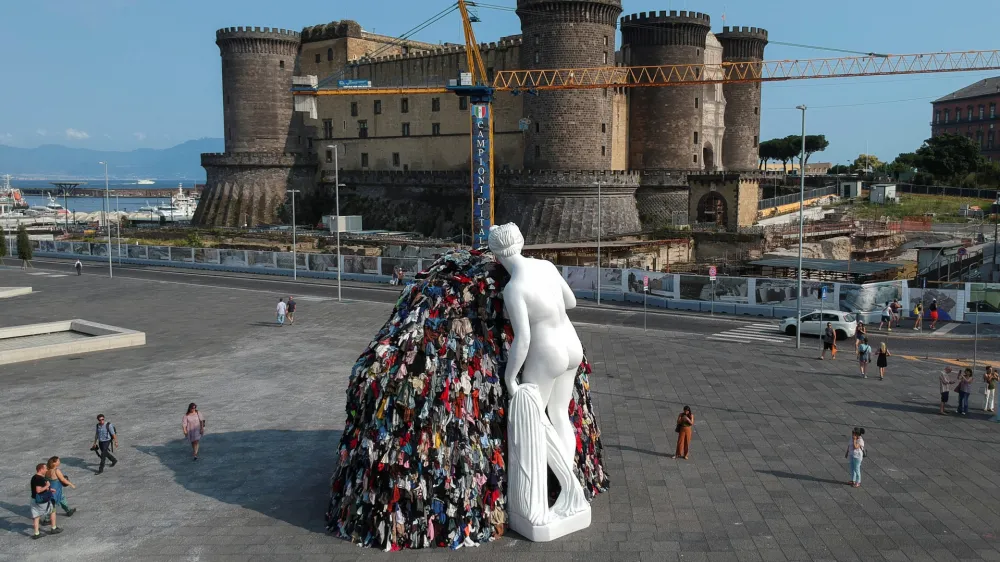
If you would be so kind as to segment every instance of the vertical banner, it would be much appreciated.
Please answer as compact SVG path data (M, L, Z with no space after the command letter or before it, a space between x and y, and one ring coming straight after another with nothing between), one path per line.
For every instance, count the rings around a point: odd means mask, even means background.
M474 248L486 247L488 240L489 231L493 221L493 194L492 190L494 178L492 156L493 126L491 104L487 102L475 102L470 104L472 127L471 149L472 169L472 227Z

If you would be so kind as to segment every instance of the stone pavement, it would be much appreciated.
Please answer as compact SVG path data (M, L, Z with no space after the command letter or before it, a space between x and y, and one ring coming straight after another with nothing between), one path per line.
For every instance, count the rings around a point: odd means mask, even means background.
M388 305L301 298L297 325L279 329L271 324L278 294L173 283L71 276L64 278L31 277L34 294L3 301L0 327L76 317L147 332L146 347L4 366L0 372L0 408L7 424L0 437L0 560L464 560L625 561L862 560L1000 560L1000 427L975 410L969 419L936 416L938 363L894 360L886 381L856 378L850 354L833 361L816 361L813 352L717 344L701 337L581 324L578 329L595 367L592 386L613 487L594 501L594 523L588 530L552 543L532 545L512 533L482 548L385 553L359 548L323 533L328 482L343 421L344 392L352 363L390 312ZM59 518L64 534L29 541L28 482L35 464L54 454L61 455L67 475L79 486L67 496L80 511L72 518ZM90 445L95 414L101 412L116 424L121 434L120 464L97 477ZM851 426L864 425L869 452L861 489L848 488L845 453ZM200 460L193 464L179 427L187 402L196 401L208 422ZM690 461L672 460L674 419L684 404L692 406L697 420ZM0 286L27 285L21 271L0 270ZM982 392L978 381L971 407L981 407Z

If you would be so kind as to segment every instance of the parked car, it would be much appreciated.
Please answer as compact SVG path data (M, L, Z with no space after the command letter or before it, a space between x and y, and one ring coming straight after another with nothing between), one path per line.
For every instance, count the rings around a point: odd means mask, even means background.
M801 324L794 316L783 319L779 325L779 330L788 335L795 335L800 323L803 336L808 335L820 336L825 328L827 323L831 323L839 342L854 337L856 330L856 318L853 313L834 310L817 310L801 316Z

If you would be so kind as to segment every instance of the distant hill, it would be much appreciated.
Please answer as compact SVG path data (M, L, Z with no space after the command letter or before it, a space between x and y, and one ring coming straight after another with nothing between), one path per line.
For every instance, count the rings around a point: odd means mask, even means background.
M188 141L168 149L141 149L125 152L103 151L54 145L43 145L36 148L20 148L0 145L0 174L37 177L49 179L82 178L95 178L103 175L103 167L97 163L106 160L109 164L109 175L114 178L126 178L205 179L205 171L200 165L200 154L207 152L224 152L224 140L220 138L204 138Z

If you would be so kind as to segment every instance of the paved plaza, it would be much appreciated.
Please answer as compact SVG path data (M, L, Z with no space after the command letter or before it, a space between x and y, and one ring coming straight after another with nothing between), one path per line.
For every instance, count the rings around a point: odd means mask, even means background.
M0 268L0 286L33 286L33 294L0 301L0 326L78 318L146 332L147 346L0 367L0 406L5 422L0 438L0 560L401 560L615 561L1000 560L1000 427L982 415L982 384L977 378L969 419L937 415L939 362L894 360L886 381L858 379L850 352L835 361L817 361L815 352L712 342L699 335L579 324L578 330L595 368L591 383L612 488L594 501L591 528L553 543L531 544L512 533L478 549L383 552L360 548L323 532L329 480L344 419L345 391L352 364L391 312L390 304L301 297L295 326L274 327L273 310L280 294L262 291L120 278L29 276L17 270ZM28 481L36 464L53 455L61 455L65 472L79 487L66 493L78 514L58 519L64 534L29 540ZM96 476L97 459L90 450L96 413L105 413L120 431L120 464ZM193 463L179 426L188 402L197 402L208 424L199 461ZM865 426L868 452L861 489L849 488L846 449L853 426ZM673 460L674 420L685 403L697 418L690 460Z

